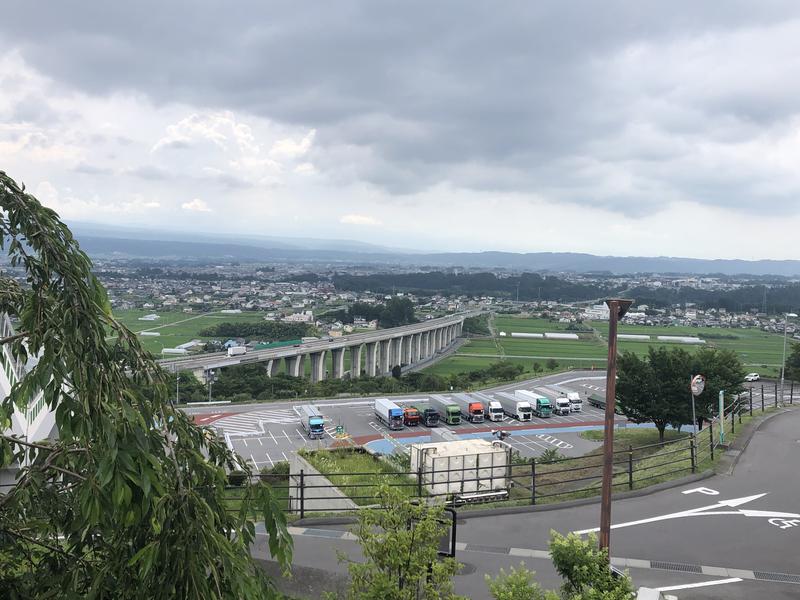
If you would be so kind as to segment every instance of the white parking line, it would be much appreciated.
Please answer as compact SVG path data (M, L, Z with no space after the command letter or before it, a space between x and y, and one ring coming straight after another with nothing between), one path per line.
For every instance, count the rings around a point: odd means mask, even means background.
M277 441L271 431L268 431L269 434L273 441L277 446Z
M282 452L282 454L286 462L289 462L289 460L286 454L284 453L286 452Z
M248 446L247 441L248 440L244 439L242 440L246 448Z
M262 442L261 438L258 438L259 443L262 447L263 446L263 442Z
M282 430L283 435L286 437L287 441L289 441L291 444L291 440L288 435L285 431L286 430Z
M274 463L269 454L265 452L267 460L269 460L271 466L274 467Z

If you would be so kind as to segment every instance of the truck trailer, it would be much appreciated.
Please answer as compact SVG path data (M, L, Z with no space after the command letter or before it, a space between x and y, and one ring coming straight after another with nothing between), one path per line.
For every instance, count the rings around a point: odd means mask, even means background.
M402 408L387 398L377 398L374 404L374 412L379 421L388 427L392 430L399 430L404 428L404 413Z
M484 420L484 411L483 404L478 400L465 393L457 393L452 395L453 401L459 406L462 417L468 421L474 423L482 423Z
M312 405L299 405L293 407L300 420L302 428L310 439L319 439L325 436L324 425L324 416L319 412L318 408Z
M430 407L435 409L439 413L440 421L444 421L447 425L459 425L461 421L461 413L459 405L452 401L441 395L431 395Z
M510 394L504 392L500 392L496 395L502 407L505 414L522 422L532 421L532 410L530 402L526 399L522 399Z
M232 346L227 349L227 356L237 356L246 354L247 350L246 346Z

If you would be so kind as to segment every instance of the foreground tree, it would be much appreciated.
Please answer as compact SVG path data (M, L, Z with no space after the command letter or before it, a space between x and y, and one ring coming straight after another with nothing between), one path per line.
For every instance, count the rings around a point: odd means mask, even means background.
M660 442L664 440L664 431L668 425L677 426L691 422L691 406L689 402L689 378L691 374L691 356L684 350L679 348L668 350L664 347L656 348L651 347L646 358L641 358L631 352L624 352L618 359L617 401L620 411L634 423L652 422L658 430Z
M437 556L439 540L447 531L442 508L413 503L394 488L384 485L378 492L378 507L362 509L359 514L359 521L355 532L366 562L354 562L340 554L340 560L347 563L351 581L347 596L348 600L414 600L418 599L457 600L462 597L454 595L452 579L461 567L453 558L441 559Z
M702 428L704 421L709 421L718 414L718 400L719 392L724 390L727 404L731 402L746 389L743 384L745 374L744 367L739 357L733 350L704 347L694 353L692 357L692 374L703 374L706 378L705 391L696 398L696 414L698 422L698 428ZM688 377L684 386L689 387Z
M667 425L677 428L692 422L691 411L690 380L693 375L702 374L706 376L706 385L703 394L696 398L696 414L699 426L716 415L718 406L717 399L720 391L724 389L729 399L743 392L743 366L735 352L711 347L702 348L691 354L682 348L662 348L650 348L646 357L641 358L630 352L625 352L618 360L617 400L621 412L635 423L653 422L659 432L660 440L664 439L664 431Z
M800 343L792 343L791 345L790 352L786 358L785 369L785 377L791 380L800 381Z
M170 405L171 386L132 333L114 319L104 289L91 272L91 263L55 212L46 208L0 171L0 247L6 249L12 265L25 271L25 285L0 274L0 310L16 318L18 334L0 340L17 361L39 360L0 403L0 430L8 430L15 407L23 411L40 390L48 407L55 411L58 440L28 440L5 435L0 436L0 468L20 467L15 482L0 499L0 580L4 597L225 598L263 598L271 591L248 551L256 533L248 515L258 509L264 518L271 552L286 568L292 555L284 516L267 485L251 482L249 468L212 435ZM237 465L246 471L240 510L229 511L225 493L226 471Z

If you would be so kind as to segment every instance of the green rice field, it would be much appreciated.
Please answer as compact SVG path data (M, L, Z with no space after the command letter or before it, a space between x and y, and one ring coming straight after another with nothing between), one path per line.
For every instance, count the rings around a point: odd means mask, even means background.
M505 359L521 364L531 373L534 361L542 364L550 358L557 360L561 368L569 367L604 368L607 354L607 322L584 323L595 328L593 332L577 332L579 340L560 340L513 338L509 336L513 332L538 333L565 331L566 325L542 319L508 315L495 316L493 325L496 337L476 338L468 340L454 355L430 367L427 371L441 375L485 368L491 363ZM619 340L618 345L620 351L630 351L640 355L646 354L650 346L679 346L692 353L702 346L730 349L736 352L747 370L757 371L763 376L777 376L783 349L783 337L754 329L736 329L677 327L654 327L620 324L618 333L649 335L650 341ZM656 340L658 335L685 336L699 337L707 342L703 345L691 345ZM506 336L499 336L499 332L505 332Z

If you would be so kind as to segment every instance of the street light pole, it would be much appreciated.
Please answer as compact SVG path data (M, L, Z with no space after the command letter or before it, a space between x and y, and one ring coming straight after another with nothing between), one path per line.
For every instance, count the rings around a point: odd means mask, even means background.
M611 504L613 469L613 452L616 378L617 338L617 324L631 306L633 300L615 299L606 300L609 310L608 358L607 367L603 457L603 472L601 498L601 520L599 545L601 549L605 549L610 552Z
M783 348L782 360L781 367L780 390L780 400L783 404L784 392L785 368L786 352L787 330L788 317L796 318L798 315L794 313L786 313L784 316L784 325Z

